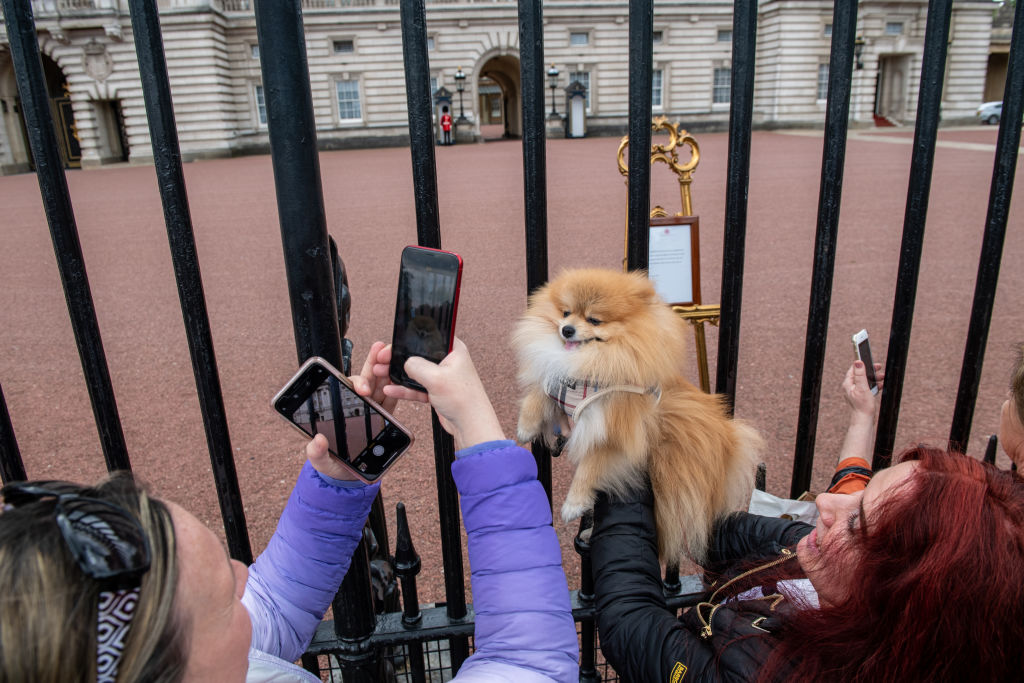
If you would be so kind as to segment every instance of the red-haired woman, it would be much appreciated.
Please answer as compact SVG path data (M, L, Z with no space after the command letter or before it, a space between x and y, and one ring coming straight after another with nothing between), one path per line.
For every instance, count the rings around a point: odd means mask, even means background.
M726 518L716 531L709 562L719 578L704 601L677 618L664 604L649 491L623 502L599 495L591 541L601 646L607 660L628 681L722 681L773 680L824 681L1019 681L1024 667L1024 479L967 457L923 446L904 452L898 464L876 473L864 491L850 494L821 494L817 500L820 516L816 526L738 513Z

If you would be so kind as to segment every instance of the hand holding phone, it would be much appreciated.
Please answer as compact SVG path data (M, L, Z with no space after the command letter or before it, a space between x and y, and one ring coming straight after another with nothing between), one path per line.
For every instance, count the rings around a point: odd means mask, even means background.
M394 383L421 391L425 389L407 375L404 368L405 362L409 357L422 357L438 364L452 350L462 271L462 259L458 254L423 247L409 246L402 253L396 304L389 375Z
M878 388L874 365L872 358L868 334L865 328L853 335L852 339L857 359L864 363L868 384L873 396L878 394Z
M350 381L323 359L314 357L306 361L296 374L271 401L273 409L306 435L312 437L321 434L327 438L329 452L359 479L368 483L376 482L413 443L412 434L400 424L381 406L371 399L361 397L354 390Z
M505 439L504 433L465 344L459 339L455 339L453 351L438 366L416 358L410 361L409 370L419 383L427 389L429 401L444 429L454 437L456 448L461 449L485 442Z

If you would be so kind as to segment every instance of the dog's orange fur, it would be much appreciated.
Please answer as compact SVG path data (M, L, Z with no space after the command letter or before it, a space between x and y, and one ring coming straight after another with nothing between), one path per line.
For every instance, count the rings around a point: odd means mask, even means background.
M684 322L659 298L645 274L599 269L569 270L534 293L513 337L520 361L519 380L523 393L517 435L521 443L541 438L553 446L557 426L565 422L560 406L544 392L545 379L556 375L588 380L601 386L624 385L661 388L660 401L651 393L614 392L601 397L582 411L563 449L576 468L561 515L568 522L592 507L597 490L620 495L641 485L646 473L654 491L660 558L668 563L686 556L698 562L704 558L711 526L718 517L746 506L753 484L756 454L763 441L753 428L730 418L721 398L703 393L681 375L687 334ZM578 348L568 348L560 332L566 324L576 329L574 339L583 341Z

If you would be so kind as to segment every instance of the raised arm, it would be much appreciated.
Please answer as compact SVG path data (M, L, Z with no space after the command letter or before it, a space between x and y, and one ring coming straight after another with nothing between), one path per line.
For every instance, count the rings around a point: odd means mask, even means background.
M475 653L464 663L456 679L461 683L476 681L541 682L578 680L578 644L558 538L551 524L550 504L537 477L535 461L529 452L506 440L464 343L457 339L451 354L438 366L417 357L408 360L405 372L427 389L427 398L436 411L442 424L453 436L459 449L452 471L458 491L467 535L475 616ZM408 391L397 386L384 389L396 396Z
M307 444L306 451L309 461L305 464L268 546L252 565L242 601L250 613L253 629L252 648L271 654L287 661L295 661L306 648L347 571L379 485L368 486L358 482L348 482L323 475L316 470L330 469L326 440L322 435Z
M871 476L870 465L874 442L876 398L869 390L864 363L858 360L853 363L847 372L842 385L845 399L850 408L849 424L837 461L836 472L828 490L833 493L849 493L864 488ZM881 364L874 364L877 383L880 389L883 383L884 375Z

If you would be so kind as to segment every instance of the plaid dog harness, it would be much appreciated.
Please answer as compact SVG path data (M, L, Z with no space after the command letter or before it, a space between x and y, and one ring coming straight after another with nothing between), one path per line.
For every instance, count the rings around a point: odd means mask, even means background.
M576 422L583 409L602 396L610 393L623 391L640 394L649 394L654 395L656 402L661 400L661 388L656 386L646 388L634 385L615 385L603 387L587 380L565 377L554 377L548 379L545 384L545 393L559 405L569 417L572 422Z

